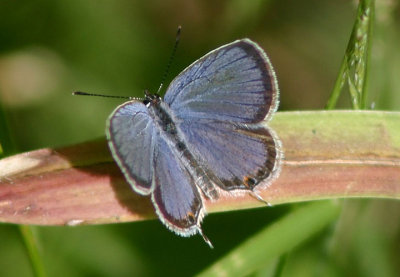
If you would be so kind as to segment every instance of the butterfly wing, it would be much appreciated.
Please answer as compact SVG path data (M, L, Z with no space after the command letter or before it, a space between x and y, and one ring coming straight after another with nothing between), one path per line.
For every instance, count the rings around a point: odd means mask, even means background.
M280 146L274 133L263 126L254 126L254 127L235 125L228 122L205 120L199 120L195 122L187 121L183 121L180 126L181 130L184 132L188 148L207 172L213 172L209 176L213 182L221 188L229 191L237 189L246 190L252 190L262 181L275 177L277 167L277 163L280 159L280 154L279 150Z
M141 194L146 195L150 194L154 188L152 182L154 170L153 164L155 147L158 139L158 135L154 121L150 116L145 105L139 102L134 101L130 101L119 106L110 116L107 125L107 135L109 146L114 158L121 169L127 180L135 191Z
M201 232L200 227L200 223L203 217L203 206L199 191L192 176L179 156L170 146L167 141L161 138L157 148L157 154L155 162L155 188L152 197L158 215L164 224L170 229L180 235L187 236L191 235L197 232Z
M267 56L257 44L247 39L236 41L212 51L192 64L174 79L167 90L164 100L170 107L178 118L187 120L192 118L197 119L201 118L244 123L255 123L261 121L274 112L277 106L278 90L275 74Z
M201 233L200 224L203 217L203 207L201 197L187 166L165 136L159 129L148 109L144 104L133 101L120 105L109 118L107 134L110 148L114 157L127 180L136 192L143 194L152 194L152 200L161 221L170 229L181 235L186 236L199 232Z
M233 190L237 189L252 190L262 181L267 181L276 176L280 155L280 144L275 134L264 125L258 124L260 121L269 119L277 107L278 103L278 88L275 75L271 65L266 55L258 45L247 39L243 39L218 48L197 61L182 72L171 84L166 93L165 101L178 119L180 129L191 152L208 172L212 172L209 176L215 184L225 190Z

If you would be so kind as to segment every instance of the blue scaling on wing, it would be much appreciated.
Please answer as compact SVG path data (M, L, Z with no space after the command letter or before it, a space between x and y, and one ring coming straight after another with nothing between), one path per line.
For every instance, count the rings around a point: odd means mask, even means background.
M148 195L153 191L152 182L154 171L153 165L154 159L154 150L157 143L158 137L153 119L150 116L147 108L142 102L130 101L121 105L110 115L107 126L107 134L109 145L114 158L117 162L127 180L135 191L141 194Z
M165 97L165 101L174 112L175 116L182 120L195 119L207 119L246 123L254 123L262 121L269 112L275 111L277 104L277 85L274 71L266 55L258 45L247 39L242 39L218 48L193 63L174 79L167 90Z
M185 136L187 145L196 159L202 164L206 171L213 172L209 176L214 183L224 190L233 190L237 189L248 190L253 190L260 182L265 180L269 177L273 177L279 153L277 149L278 145L274 137L267 128L260 126L247 127L232 124L228 122L214 121L201 119L196 121L184 121L179 125Z
M166 140L162 135L158 141L158 145L156 151L156 157L154 166L155 170L155 188L152 195L152 199L158 215L161 220L168 228L182 236L188 236L200 231L200 225L203 215L203 209L202 200L200 196L199 191L191 174L187 165L180 159L180 155Z

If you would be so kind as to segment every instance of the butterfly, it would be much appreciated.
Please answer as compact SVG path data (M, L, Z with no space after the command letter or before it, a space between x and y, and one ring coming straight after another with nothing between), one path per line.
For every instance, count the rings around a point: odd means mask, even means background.
M211 242L202 232L201 223L205 214L204 199L217 200L222 193L248 192L262 200L256 191L269 185L279 172L282 155L281 144L277 136L266 124L277 109L279 96L277 80L270 61L260 46L248 39L241 39L215 49L193 63L177 76L170 84L163 99L157 94L152 94L145 90L145 99L127 101L116 108L107 121L107 133L108 144L114 159L134 191L142 195L150 195L157 215L163 224L178 235L189 236L199 233L212 248Z

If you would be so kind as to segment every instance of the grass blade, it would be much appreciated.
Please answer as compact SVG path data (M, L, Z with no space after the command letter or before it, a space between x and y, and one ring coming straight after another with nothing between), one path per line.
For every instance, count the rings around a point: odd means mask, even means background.
M18 225L19 229L25 245L32 265L34 273L36 277L44 277L46 276L45 271L44 264L43 266L42 260L39 253L38 244L34 237L32 229L33 227L28 226L24 225Z
M255 271L270 262L278 256L283 254L297 246L322 230L338 217L341 206L331 201L322 201L308 204L295 210L266 228L246 241L235 249L199 274L198 277L207 276L245 276Z
M293 112L277 113L271 124L282 140L285 156L280 177L267 188L259 191L259 195L274 205L278 204L327 199L361 197L367 197L400 199L400 120L400 112L359 111L320 111L318 112ZM119 169L110 156L105 139L59 149L44 149L21 154L0 160L0 222L46 225L70 225L107 223L142 220L155 217L154 210L148 197L142 197L135 193L125 181ZM208 212L224 211L258 207L263 204L248 195L235 197L223 196L218 201L206 203Z
M19 225L19 230L26 248L31 265L35 276L38 277L46 277L43 263L41 258L39 254L38 245L33 236L32 230L30 226L23 225ZM5 112L0 102L0 157L4 156L8 156L17 153L17 148L15 143L11 136ZM0 168L0 177L1 175L1 166ZM2 199L1 195L0 199Z
M367 105L367 94L368 86L372 38L372 29L374 21L374 10L375 4L374 0L361 0L357 10L357 15L349 41L333 90L325 108L329 110L335 108L337 101L345 83L347 81L353 109L366 109Z

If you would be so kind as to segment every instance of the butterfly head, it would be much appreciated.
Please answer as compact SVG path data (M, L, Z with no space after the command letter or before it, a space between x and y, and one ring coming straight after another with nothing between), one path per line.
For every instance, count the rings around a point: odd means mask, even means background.
M157 104L161 102L161 98L159 94L156 93L154 94L151 93L147 90L144 91L145 97L143 101L143 105L144 104L147 106L153 105Z

